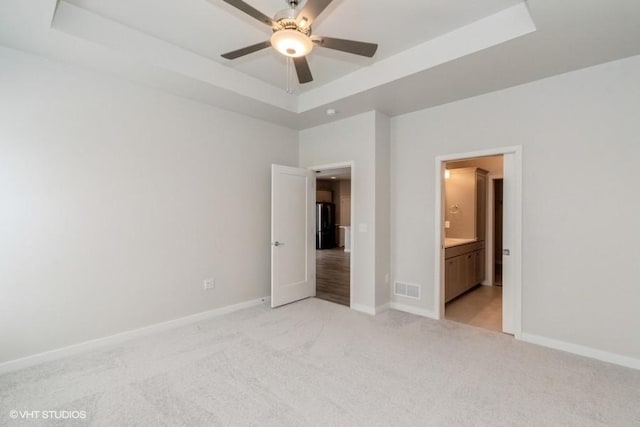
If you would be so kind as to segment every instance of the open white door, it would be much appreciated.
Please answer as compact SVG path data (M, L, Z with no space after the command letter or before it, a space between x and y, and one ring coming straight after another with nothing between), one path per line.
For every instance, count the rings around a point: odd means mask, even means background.
M315 174L309 170L277 165L272 165L272 187L271 202L272 206L271 227L271 306L276 307L315 295Z

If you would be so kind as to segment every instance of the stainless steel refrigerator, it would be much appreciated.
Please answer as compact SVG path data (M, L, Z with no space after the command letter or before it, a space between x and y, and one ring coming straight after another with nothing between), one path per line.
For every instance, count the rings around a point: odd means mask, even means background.
M330 249L336 247L335 236L336 238L335 219L335 207L334 203L324 202L316 202L316 249Z

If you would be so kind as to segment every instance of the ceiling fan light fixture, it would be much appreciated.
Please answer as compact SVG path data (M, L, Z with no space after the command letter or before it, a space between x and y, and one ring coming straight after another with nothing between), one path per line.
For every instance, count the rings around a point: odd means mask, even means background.
M313 43L309 37L300 31L292 29L285 29L274 32L271 38L271 45L279 52L285 56L295 58L305 56L310 53L313 48Z

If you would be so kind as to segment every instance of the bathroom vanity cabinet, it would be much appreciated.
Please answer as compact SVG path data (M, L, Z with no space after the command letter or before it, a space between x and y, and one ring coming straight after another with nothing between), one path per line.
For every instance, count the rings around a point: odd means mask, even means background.
M460 295L485 280L485 248L484 241L478 241L472 243L451 247L445 249L445 303Z

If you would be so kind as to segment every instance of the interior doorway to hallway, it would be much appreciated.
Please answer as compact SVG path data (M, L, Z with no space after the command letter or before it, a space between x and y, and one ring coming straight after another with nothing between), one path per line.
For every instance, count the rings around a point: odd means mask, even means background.
M316 173L316 226L315 230L316 248L316 297L325 300L343 305L350 306L351 296L351 263L352 241L351 225L352 195L352 166L330 168L314 169Z

